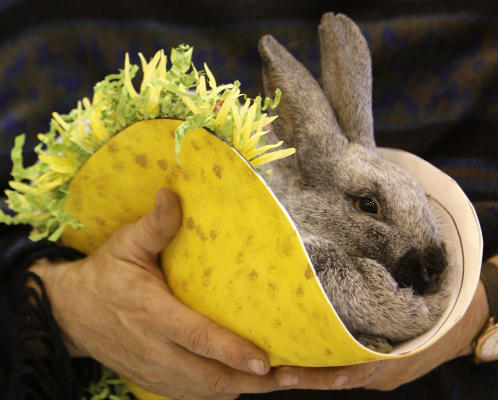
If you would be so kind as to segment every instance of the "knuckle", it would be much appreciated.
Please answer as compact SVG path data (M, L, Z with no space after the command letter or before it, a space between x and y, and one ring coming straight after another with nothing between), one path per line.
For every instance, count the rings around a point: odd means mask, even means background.
M123 255L123 248L127 249L129 247L133 245L133 239L132 241L133 231L133 224L128 223L124 225L116 231L108 242L110 247L111 253L115 255Z
M197 326L191 330L188 336L188 345L190 350L195 353L204 355L209 356L210 354L209 335L207 330L201 326Z
M327 390L335 389L335 385L337 373L333 371L328 371L323 378L323 379L322 383L324 388Z
M212 377L208 383L210 392L215 395L217 395L225 393L229 387L231 378L229 373L224 372L220 372L220 373L216 375L213 378Z
M153 216L147 215L139 221L139 227L141 231L142 235L143 235L147 238L151 238L149 239L155 238L158 234L158 228L155 224L155 219Z
M373 381L382 370L382 366L383 366L382 362L371 362L373 363L366 364L364 370L363 379L367 382Z

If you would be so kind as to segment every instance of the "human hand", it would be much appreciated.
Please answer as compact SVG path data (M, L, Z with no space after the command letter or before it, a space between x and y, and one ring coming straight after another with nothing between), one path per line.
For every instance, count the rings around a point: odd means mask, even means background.
M402 385L418 378L440 365L452 359L472 353L471 343L489 317L489 307L484 287L480 280L478 287L471 304L462 319L443 337L429 348L412 356L398 359L380 361L344 367L323 368L281 367L275 371L275 377L280 384L289 388L324 389L349 389L359 387L380 390L392 390Z
M92 357L149 391L179 399L234 399L242 392L265 392L278 388L270 371L269 360L263 352L250 343L185 306L170 293L157 262L157 255L172 238L180 225L181 213L177 197L169 190L161 189L156 196L156 207L142 219L119 230L95 252L82 260L52 264L45 260L39 261L30 268L43 279L52 307L53 314L61 329L71 355Z

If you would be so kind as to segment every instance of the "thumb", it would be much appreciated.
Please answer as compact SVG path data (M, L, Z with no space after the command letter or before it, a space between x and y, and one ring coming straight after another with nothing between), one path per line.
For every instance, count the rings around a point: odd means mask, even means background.
M115 236L115 246L111 247L119 250L120 258L126 257L140 264L144 263L156 265L157 254L162 251L171 240L181 225L181 210L179 200L176 194L167 188L161 188L156 194L156 203L154 208L147 214L134 223L124 226ZM126 255L122 254L124 249Z

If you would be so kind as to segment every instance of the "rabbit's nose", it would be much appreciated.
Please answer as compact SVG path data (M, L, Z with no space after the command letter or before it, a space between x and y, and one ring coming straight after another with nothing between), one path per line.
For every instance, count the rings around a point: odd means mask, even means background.
M398 283L400 287L411 287L417 294L421 295L437 291L438 290L441 276L447 265L445 246L431 246L423 250L412 248L397 262L393 276Z

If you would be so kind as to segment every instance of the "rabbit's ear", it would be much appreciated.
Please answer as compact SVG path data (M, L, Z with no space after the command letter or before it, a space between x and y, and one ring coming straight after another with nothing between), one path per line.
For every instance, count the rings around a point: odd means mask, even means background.
M269 96L273 96L277 87L282 91L281 100L277 110L279 117L272 123L277 136L288 145L296 148L296 158L298 168L303 178L312 178L314 173L320 169L320 160L335 158L347 145L347 138L342 134L333 111L321 88L307 69L270 35L265 35L260 39L258 48L263 61L263 82L265 93Z
M321 68L323 89L333 108L343 132L350 141L369 147L375 147L373 132L371 56L366 41L357 25L347 17L341 14L326 13L322 18L319 28L319 35L321 59Z

